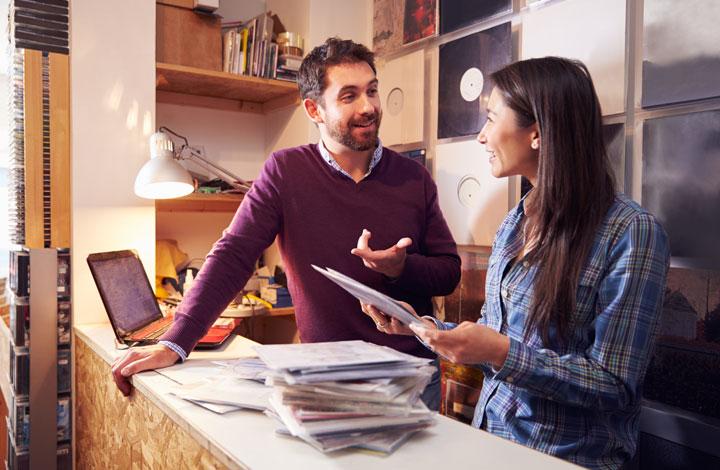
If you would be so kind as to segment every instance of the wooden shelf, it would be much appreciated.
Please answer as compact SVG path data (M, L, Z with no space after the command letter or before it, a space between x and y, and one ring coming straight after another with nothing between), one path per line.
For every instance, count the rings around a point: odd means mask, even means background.
M268 309L268 315L271 316L283 316L294 315L294 306L289 306L291 307L284 307L274 308Z
M157 102L200 106L218 109L265 113L278 109L299 104L300 98L297 85L292 82L239 75L173 64L156 63L156 76Z
M215 194L193 193L189 195L181 198L172 199L156 200L155 205L157 211L174 212L235 212L243 198L242 194L229 194L225 193Z

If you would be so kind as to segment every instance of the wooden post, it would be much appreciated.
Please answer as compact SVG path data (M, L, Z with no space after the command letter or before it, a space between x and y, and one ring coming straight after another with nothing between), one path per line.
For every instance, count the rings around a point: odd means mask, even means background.
M25 201L25 244L30 248L44 248L43 177L43 127L42 52L34 50L25 50L24 65L24 147L25 151L24 160L25 187L24 191Z
M69 56L63 54L49 53L49 72L50 150L51 176L50 183L51 205L51 247L62 248L69 248L71 241L70 147Z

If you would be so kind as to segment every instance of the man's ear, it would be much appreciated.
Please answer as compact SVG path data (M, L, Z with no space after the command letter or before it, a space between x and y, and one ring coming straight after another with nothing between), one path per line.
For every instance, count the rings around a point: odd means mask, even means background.
M310 98L305 98L302 103L307 116L311 120L317 124L324 123L324 119L322 110L318 103Z

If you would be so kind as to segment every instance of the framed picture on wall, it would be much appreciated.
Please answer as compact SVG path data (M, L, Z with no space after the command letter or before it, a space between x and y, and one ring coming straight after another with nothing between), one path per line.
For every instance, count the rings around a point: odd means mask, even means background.
M404 20L403 29L403 44L410 44L426 38L432 37L437 35L437 0L405 0Z
M720 167L720 110L714 110L645 120L643 128L643 146L642 205L659 218L669 236L672 256L697 267L720 269Z
M479 22L500 14L512 12L512 0L488 0L478 1L456 0L440 0L440 33L445 34Z
M403 43L404 10L405 4L404 0L374 0L373 31L373 50L376 55L381 56L390 53L402 47Z
M720 29L717 24L720 13L720 2L709 0L685 0L681 2L669 0L644 0L643 27L642 96L642 107L649 107L673 103L684 102L720 96Z

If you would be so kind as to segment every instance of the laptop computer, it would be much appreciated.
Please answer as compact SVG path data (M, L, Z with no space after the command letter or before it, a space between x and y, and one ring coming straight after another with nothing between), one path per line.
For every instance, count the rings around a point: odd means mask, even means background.
M133 249L90 254L87 261L118 342L131 346L155 344L159 338L172 324L172 317L163 315L139 257ZM198 343L195 348L213 348L221 346L231 335L234 329L233 324L212 327Z

